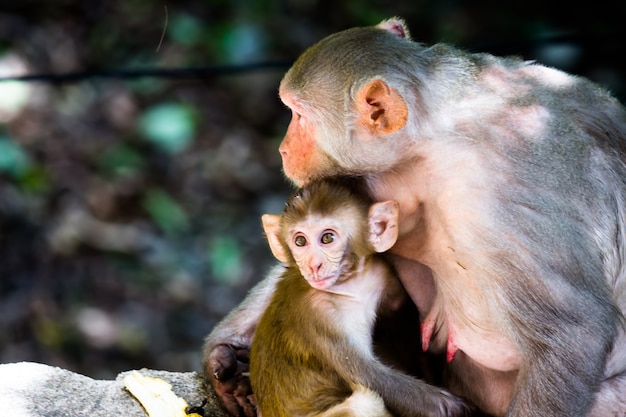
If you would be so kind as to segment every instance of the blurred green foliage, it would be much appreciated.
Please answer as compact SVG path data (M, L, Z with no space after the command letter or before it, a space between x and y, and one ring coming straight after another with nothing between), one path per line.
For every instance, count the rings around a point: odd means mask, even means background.
M30 159L22 147L9 138L0 136L0 172L7 174L12 178L17 179L23 178L26 174L30 165Z
M175 42L185 46L193 46L201 43L209 37L206 32L206 28L203 24L201 20L187 13L178 13L170 20L168 33Z
M147 163L143 155L136 149L127 144L122 143L108 148L98 159L98 163L105 176L110 176L111 178L138 174L146 169Z
M185 211L172 197L162 190L154 189L148 190L143 200L143 205L153 221L165 232L170 235L189 231L189 220Z
M208 261L211 267L211 272L218 282L226 283L237 281L241 273L241 266L244 261L239 244L236 239L229 236L217 236L211 241L207 251Z
M138 121L138 127L141 134L149 141L162 150L169 153L174 154L178 153L187 149L192 141L196 132L196 125L193 111L190 107L175 103L160 103L145 110Z

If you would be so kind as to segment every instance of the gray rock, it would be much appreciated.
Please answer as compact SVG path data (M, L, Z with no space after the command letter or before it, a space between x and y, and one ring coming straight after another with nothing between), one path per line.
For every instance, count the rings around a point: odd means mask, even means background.
M96 380L61 368L30 362L0 364L0 415L18 417L148 417L140 404L124 387L123 378L132 371L123 372L114 380ZM207 402L204 408L206 416L217 417L229 417L218 404L212 389L207 389L208 385L202 375L196 372L180 373L143 369L139 371L144 375L160 378L170 383L175 394L183 398L191 406L200 406L206 398Z

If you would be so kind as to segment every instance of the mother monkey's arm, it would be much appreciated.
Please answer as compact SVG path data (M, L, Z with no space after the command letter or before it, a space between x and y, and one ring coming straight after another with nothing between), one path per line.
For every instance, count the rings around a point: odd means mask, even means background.
M276 283L284 270L283 265L278 265L269 272L265 279L255 286L248 294L242 303L227 315L213 330L206 338L203 350L203 367L205 374L227 411L234 416L256 417L255 402L253 398L248 376L249 364L249 352L256 327L274 292Z

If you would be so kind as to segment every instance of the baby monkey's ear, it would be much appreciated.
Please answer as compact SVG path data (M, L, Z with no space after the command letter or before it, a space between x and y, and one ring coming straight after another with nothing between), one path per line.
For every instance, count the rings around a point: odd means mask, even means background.
M265 214L261 217L263 228L271 250L276 259L287 264L289 261L289 257L288 257L284 247L281 242L280 233L280 216L272 214Z

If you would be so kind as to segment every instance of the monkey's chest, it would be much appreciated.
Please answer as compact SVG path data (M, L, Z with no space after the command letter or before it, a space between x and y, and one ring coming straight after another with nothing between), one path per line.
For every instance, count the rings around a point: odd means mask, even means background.
M454 361L456 354L461 350L472 360L491 370L510 371L519 369L520 359L517 349L498 324L504 321L498 318L494 302L479 283L481 277L473 276L472 264L457 257L453 249L432 259L428 266L412 259L394 262L402 284L421 312L422 349L438 353L445 353L449 362Z
M485 328L476 326L448 316L447 321L446 352L448 361L453 361L456 355L459 351L463 352L470 358L479 364L487 368L492 370L505 372L518 370L520 366L520 356L514 344L505 336L492 328Z
M335 317L338 319L337 324L344 328L344 330L359 334L368 334L374 326L376 306L375 305L367 306L360 304L361 305L349 306L342 306L342 308L338 309Z
M422 346L436 352L446 352L447 361L452 362L458 352L463 352L472 360L489 369L499 371L511 371L518 370L520 365L520 358L519 353L513 342L506 335L500 326L500 322L492 309L486 294L477 286L469 273L458 265L444 278L434 271L435 291L435 298L429 311L422 318Z

